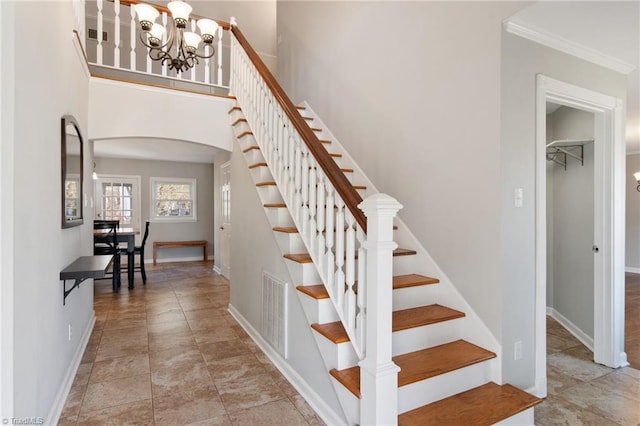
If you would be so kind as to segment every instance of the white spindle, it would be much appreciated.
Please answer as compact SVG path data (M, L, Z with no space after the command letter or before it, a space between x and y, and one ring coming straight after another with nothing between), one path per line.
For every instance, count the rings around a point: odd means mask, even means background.
M308 222L309 229L308 233L309 237L309 250L312 257L316 258L317 230L316 216L317 214L317 189L316 170L315 165L310 167L309 174L309 224Z
M318 168L317 193L317 225L317 256L319 264L317 268L321 271L324 271L326 266L325 245L326 244L324 235L325 227L325 192L324 173Z
M356 303L356 298L354 286L355 282L355 228L354 230L355 220L350 211L345 212L347 227L346 235L345 266L345 279L347 287L346 304L346 308L347 324L350 330L355 329Z
M114 20L114 67L120 68L120 7L120 0L114 0L114 15L115 13Z
M222 66L222 56L223 58L222 49L222 41L224 32L222 27L218 27L218 36L217 59L217 84L222 86L222 79L223 75Z
M103 48L102 44L103 38L103 0L97 0L97 43L96 56L97 64L102 66L103 62Z
M334 289L337 298L336 303L338 307L342 308L344 306L345 286L345 276L343 268L345 255L344 245L345 235L344 208L344 203L341 198L337 197L336 202L337 211L336 212L336 238L335 261L336 267Z
M129 6L131 19L130 22L130 69L135 71L137 66L136 61L136 50L135 52L137 38L136 35L136 25L135 16L136 16L134 7ZM151 72L150 71L148 66L147 72Z
M335 260L333 252L333 247L336 234L334 216L335 212L334 205L335 207L334 198L334 190L332 185L328 183L327 187L326 210L326 242L325 240L327 257L326 260L326 288L333 292L335 275Z

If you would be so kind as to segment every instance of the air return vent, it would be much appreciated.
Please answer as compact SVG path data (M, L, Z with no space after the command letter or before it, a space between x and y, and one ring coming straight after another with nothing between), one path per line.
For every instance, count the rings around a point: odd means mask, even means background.
M262 298L263 302L262 309L262 336L285 358L287 358L287 319L288 313L287 298L288 284L263 271L262 284Z

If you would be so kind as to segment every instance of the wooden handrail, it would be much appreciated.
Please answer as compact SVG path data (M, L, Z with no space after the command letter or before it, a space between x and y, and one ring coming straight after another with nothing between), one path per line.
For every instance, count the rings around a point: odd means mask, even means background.
M231 30L266 83L290 120L301 136L310 151L360 226L366 234L366 219L363 212L357 207L362 199L316 136L302 117L298 110L261 59L244 36L238 27L234 25Z
M152 6L162 13L164 12L171 16L171 13L169 9L163 6L152 3L145 2L138 0L120 0L121 5L129 6L141 3L148 4ZM214 19L213 20L217 22L219 26L226 30L232 29L230 23L223 21ZM190 17L196 19L196 20L205 18L207 19L211 19L213 18L209 18L194 14L191 14ZM112 2L114 0L108 0Z

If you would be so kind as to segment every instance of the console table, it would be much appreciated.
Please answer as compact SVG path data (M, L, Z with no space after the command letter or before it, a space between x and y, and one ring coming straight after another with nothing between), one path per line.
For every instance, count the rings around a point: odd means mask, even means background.
M91 278L104 278L109 267L113 260L113 255L96 255L94 256L81 256L65 268L60 273L60 278L63 282L63 305L65 304L67 296L86 279ZM66 280L74 280L74 283L72 287L68 289L66 287Z

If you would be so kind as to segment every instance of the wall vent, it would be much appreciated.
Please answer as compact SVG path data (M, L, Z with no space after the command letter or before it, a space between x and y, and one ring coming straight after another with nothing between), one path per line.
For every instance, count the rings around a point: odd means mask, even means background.
M261 332L264 338L286 359L288 355L287 335L288 313L288 284L263 271L262 284L262 328Z
M98 33L97 29L88 28L88 39L93 40L97 40L98 38ZM103 32L102 42L108 42L108 32L104 31Z

